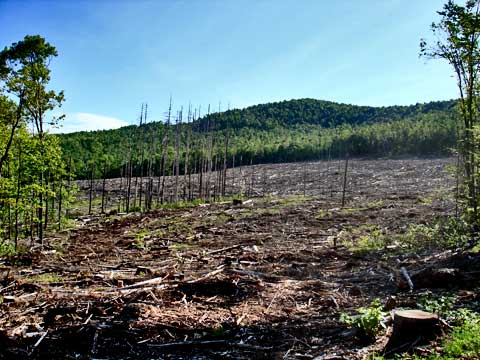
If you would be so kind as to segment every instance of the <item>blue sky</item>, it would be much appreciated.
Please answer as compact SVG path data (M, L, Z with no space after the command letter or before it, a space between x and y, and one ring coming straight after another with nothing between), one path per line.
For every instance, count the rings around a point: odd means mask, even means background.
M437 19L436 11L442 7L443 1L435 0L211 0L115 0L36 0L0 0L0 47L7 46L29 34L40 34L58 49L59 56L52 61L52 88L65 90L66 100L61 110L68 115L63 131L114 127L137 122L142 102L148 102L149 120L162 120L167 109L170 93L175 107L193 105L202 107L202 113L211 103L213 108L240 108L260 103L307 97L361 105L383 106L451 99L457 96L455 81L448 65L438 60L427 61L418 57L420 37L430 37L429 25Z

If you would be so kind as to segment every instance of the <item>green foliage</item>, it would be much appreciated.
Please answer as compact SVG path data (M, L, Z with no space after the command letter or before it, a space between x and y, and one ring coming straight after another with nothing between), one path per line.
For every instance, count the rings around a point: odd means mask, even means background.
M385 248L386 244L385 237L380 229L375 229L370 232L370 234L361 236L357 241L356 247L360 249L367 250L381 250Z
M0 240L0 257L9 256L11 256L15 254L16 253L16 249L15 248L11 243L3 241Z
M214 327L211 329L211 333L213 337L223 337L225 334L225 330L222 324L218 324L218 325Z
M430 294L423 294L420 298L419 302L419 306L422 310L433 313L437 314L445 319L450 317L455 311L453 308L454 302L454 298L451 296L446 296L434 297Z
M72 198L72 191L64 186L67 174L58 137L48 134L46 124L54 124L62 118L47 113L63 103L63 93L47 89L50 78L49 66L51 58L57 56L56 48L39 35L27 35L24 39L0 51L0 229L0 239L5 243L13 243L16 250L18 243L18 239L25 235L23 230L29 228L32 223L42 237L44 224L58 221L58 215L49 210L47 214L47 204L57 203L61 197L64 210Z
M456 298L452 295L442 295L438 296L428 292L421 295L418 305L422 310L433 313L437 314L451 325L459 326L466 322L470 318L475 315L471 310L463 308L458 309L455 305Z
M480 337L477 335L480 334L480 316L472 311L465 309L451 311L453 317L459 319L452 331L443 337L440 343L431 354L425 357L414 354L399 354L395 355L394 359L413 360L454 360L459 359L472 360L480 358ZM373 354L367 358L373 360L386 360L387 358L380 355Z
M374 340L376 336L379 332L381 328L381 321L386 314L382 311L382 305L379 299L375 299L368 308L360 308L356 311L360 314L358 315L351 316L345 313L341 314L340 321L358 330L358 337L362 340L370 341Z
M135 240L133 244L136 248L141 249L145 249L146 244L145 242L145 238L149 233L150 232L146 229L141 229L140 231L135 234Z
M479 102L479 76L478 65L480 61L480 9L478 0L470 0L457 4L454 0L449 0L443 6L442 10L438 12L440 20L430 26L435 39L429 46L426 40L422 40L420 44L420 54L428 58L441 59L449 63L456 78L459 92L459 103L458 130L459 134L458 151L462 158L462 183L464 190L461 194L464 201L464 213L471 227L478 227L480 223L480 198L478 194L478 183L480 179L480 173L478 169L478 157L479 152L478 143L478 128L480 124L480 119L478 110Z
M228 127L229 138L228 165L232 166L234 153L236 166L254 163L269 163L307 160L332 157L343 157L347 151L353 156L370 156L447 154L456 141L455 122L452 117L455 101L437 102L407 106L397 106L378 108L339 104L311 99L301 99L254 106L241 110L232 110L207 116L188 124L182 124L181 143L186 146L186 132L192 130L190 146L189 167L194 168L194 161L206 156L209 135L221 141L214 141L213 156L221 159L225 150L223 140ZM167 175L171 174L172 168L175 125L169 125L159 122L139 126L130 126L113 130L75 133L61 135L61 143L65 159L72 159L74 169L79 178L88 178L91 170L88 164L94 160L98 163L104 154L109 154L107 177L117 177L128 160L132 159L134 176L146 171L148 164L146 159L153 153L153 168L156 176L160 173L161 154L165 149L167 156L166 167ZM145 146L142 153L134 140L144 138L162 140L165 134L170 134L166 149L158 145L155 150ZM180 170L184 168L185 157L183 153L180 160ZM101 166L97 166L95 176L101 177Z
M54 273L45 273L41 274L25 278L24 281L28 283L44 284L57 283L63 282L62 281L62 279L58 274Z
M454 328L450 336L443 344L443 358L448 359L478 359L480 356L480 318L477 314L469 313L464 322L460 325Z

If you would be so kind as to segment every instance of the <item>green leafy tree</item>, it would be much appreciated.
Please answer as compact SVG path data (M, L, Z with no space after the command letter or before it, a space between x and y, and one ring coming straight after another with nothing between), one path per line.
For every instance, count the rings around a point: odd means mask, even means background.
M47 88L50 80L50 71L49 66L51 58L57 56L56 48L39 35L27 35L23 40L13 44L0 52L0 130L0 198L1 205L0 218L0 231L8 239L12 239L12 228L15 228L15 245L21 229L28 221L36 224L39 238L43 239L43 228L47 226L48 214L48 199L56 196L51 185L62 181L65 175L65 169L58 137L48 134L46 124L55 125L63 116L46 118L48 112L61 105L64 98L63 92L56 92Z
M452 66L457 82L460 98L459 104L462 127L462 134L460 150L463 160L465 175L467 209L469 221L472 226L472 235L476 234L479 224L479 185L480 175L475 155L479 150L479 142L474 133L474 128L480 125L478 96L479 92L480 49L479 45L480 31L480 0L468 0L464 5L456 4L453 0L449 0L438 13L441 17L440 22L431 24L431 29L436 39L430 46L425 39L420 42L420 54L425 57L445 60Z

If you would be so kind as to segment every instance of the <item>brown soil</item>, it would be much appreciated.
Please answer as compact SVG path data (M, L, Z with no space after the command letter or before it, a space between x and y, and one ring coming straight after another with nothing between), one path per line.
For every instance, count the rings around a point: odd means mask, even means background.
M141 214L84 217L75 229L56 234L42 251L4 260L0 268L0 295L3 299L0 309L0 359L65 359L358 359L378 348L381 342L365 348L348 335L347 328L338 321L341 312L354 313L356 308L368 305L373 298L385 299L395 295L397 306L414 306L420 290L409 293L400 283L399 269L404 265L411 273L434 262L472 272L479 266L477 258L431 247L417 254L393 241L386 249L355 252L355 247L361 239L374 233L394 239L407 231L410 224L425 224L454 212L453 181L445 169L453 159L350 161L346 207L341 209L342 162L306 164L311 169L303 192L304 164L285 164L254 167L257 177L252 195L265 195L234 205L230 202L202 205L180 209L164 209ZM466 283L455 284L457 291L478 286L474 278ZM252 170L244 167L244 175Z

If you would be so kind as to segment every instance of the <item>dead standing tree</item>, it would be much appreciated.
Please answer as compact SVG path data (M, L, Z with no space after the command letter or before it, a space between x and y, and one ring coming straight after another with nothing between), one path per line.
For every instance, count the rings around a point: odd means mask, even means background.
M191 134L191 127L190 121L192 116L191 103L189 106L187 118L187 122L185 127L186 135L185 155L184 158L184 173L183 171L184 176L183 197L183 201L191 199L190 198L191 184L191 180L189 162ZM185 180L188 175L188 182ZM188 190L188 197L187 194L187 188Z
M160 163L160 171L159 178L157 184L157 195L158 193L157 203L163 204L165 200L165 191L166 171L168 159L169 136L170 130L171 119L172 105L172 98L170 95L169 107L167 115L167 119L166 123L163 127L162 151ZM160 180L160 175L161 177L161 183Z
M175 154L173 168L175 177L174 190L174 202L177 203L178 201L179 182L180 164L180 159L181 137L181 128L182 118L183 106L179 112L178 112L176 121L175 132L175 147L174 152Z

